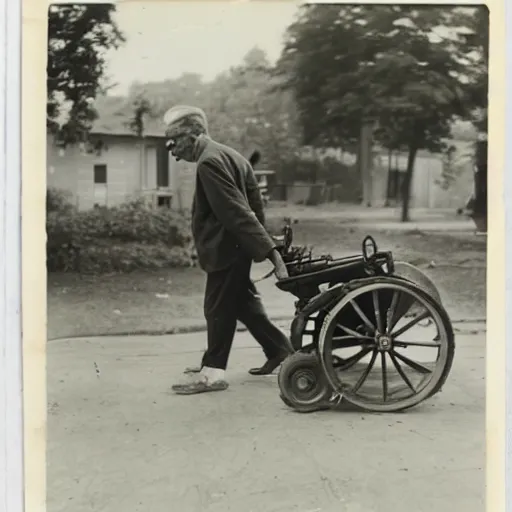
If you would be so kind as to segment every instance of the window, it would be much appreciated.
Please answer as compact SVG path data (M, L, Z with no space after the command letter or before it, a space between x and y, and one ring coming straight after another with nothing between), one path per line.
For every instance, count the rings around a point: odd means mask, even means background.
M98 164L94 165L94 183L97 184L106 184L107 182L107 166L104 164Z
M159 196L157 199L157 206L160 207L170 208L171 206L171 197L167 196Z

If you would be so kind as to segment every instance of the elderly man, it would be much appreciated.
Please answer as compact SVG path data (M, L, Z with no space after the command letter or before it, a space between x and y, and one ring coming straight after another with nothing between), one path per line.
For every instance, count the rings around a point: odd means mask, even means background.
M228 384L225 378L225 372L236 329L237 320L241 321L261 346L268 361L261 367L250 370L252 375L263 375L272 373L292 350L286 335L269 320L250 275L252 261L261 262L267 259L273 263L277 279L288 277L286 267L270 236L265 229L262 199L252 167L246 159L233 149L212 140L208 134L206 114L200 109L187 106L175 106L165 114L167 148L177 160L183 160L197 163L196 186L192 210L192 230L200 266L207 274L204 308L204 312L207 323L207 348L200 367L189 371L197 374L193 382L172 386L175 392L181 394L193 394L227 389Z

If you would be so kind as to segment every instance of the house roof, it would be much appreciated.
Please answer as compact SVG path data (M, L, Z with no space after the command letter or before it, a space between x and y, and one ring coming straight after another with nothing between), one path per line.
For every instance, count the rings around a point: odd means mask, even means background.
M130 128L130 123L132 114L125 98L119 97L98 97L95 103L95 107L99 116L94 122L90 134L130 136L135 137L134 131ZM150 137L165 137L165 127L163 120L146 116L145 120L144 135Z
M95 121L90 132L91 134L112 135L129 136L136 137L129 125L129 119L106 119L101 117ZM146 121L144 132L144 136L149 137L157 137L164 138L165 126L155 120L150 119Z

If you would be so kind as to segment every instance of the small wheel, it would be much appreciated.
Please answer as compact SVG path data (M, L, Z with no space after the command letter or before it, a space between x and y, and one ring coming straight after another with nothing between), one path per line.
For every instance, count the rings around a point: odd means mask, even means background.
M394 412L410 408L431 397L441 389L450 372L455 352L454 334L448 315L440 303L423 288L403 279L391 277L378 277L369 279L349 292L325 315L318 342L318 349L325 377L334 391L341 394L348 402L367 410L375 412ZM336 351L344 351L341 368ZM356 351L352 356L346 357L347 350ZM367 327L361 331L358 327L360 323ZM412 331L420 327L419 333ZM411 311L415 312L411 320Z
M280 390L280 396L284 403L288 406L299 412L312 412L324 409L329 408L328 402L332 394L332 391L325 377L319 360L316 354L296 352L287 358L282 364L278 376L278 382Z

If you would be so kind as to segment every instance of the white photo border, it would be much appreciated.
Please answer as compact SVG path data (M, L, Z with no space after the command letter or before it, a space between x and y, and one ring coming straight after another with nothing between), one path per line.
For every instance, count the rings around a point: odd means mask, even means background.
M1 337L0 360L0 406L4 416L0 422L2 453L0 460L3 489L5 493L0 509L10 512L22 511L24 507L23 421L21 315L21 23L21 0L0 0L1 23L0 36L0 77L3 94L0 101L0 149L2 172L2 182L0 186L0 267L0 327Z
M29 433L28 425L23 423L23 382L28 383L28 377L22 373L22 367L27 368L27 361L22 361L22 313L21 308L22 286L26 294L30 289L29 279L21 277L22 263L21 247L22 239L22 203L25 209L24 214L31 220L38 215L34 212L26 213L28 203L25 199L28 187L36 186L26 182L22 202L21 142L21 119L22 17L21 0L0 0L0 267L0 409L4 412L0 422L1 453L0 458L0 476L2 483L0 494L0 512L21 512L27 503L27 512L44 509L44 504L29 508L25 494L25 485L39 478L44 481L44 474L28 472L23 462L23 432ZM505 95L506 109L501 106L506 113L505 150L503 165L500 170L503 155L493 155L496 160L492 174L497 183L489 186L490 208L498 227L491 229L493 243L489 245L489 274L493 274L494 286L501 279L505 284L505 296L502 287L494 297L490 296L491 284L488 287L488 334L488 353L498 350L486 368L502 365L501 354L506 355L506 395L502 395L503 389L494 398L487 393L487 404L492 399L499 402L491 407L496 413L503 405L502 396L506 396L506 413L498 415L498 421L505 417L505 425L496 429L498 437L504 432L504 439L487 440L491 464L505 462L505 467L491 468L498 479L505 478L505 499L491 512L501 512L503 503L507 511L512 511L512 340L512 190L512 125L511 86L507 87L497 76L492 79L499 82L490 90ZM42 4L44 11L50 3L43 0L25 0L23 12L24 32L36 28L42 35L47 33L39 27L41 19L31 16L36 4ZM509 83L512 76L512 39L506 31L504 44L491 34L491 52L499 53L506 48L506 71L500 70L497 74L506 73ZM505 14L506 26L512 33L512 0L489 0L488 5ZM35 112L24 113L24 131L31 129L27 122L33 115L34 131L39 130L39 114L46 109L38 107ZM501 137L502 124L490 128L490 153L502 148L493 142ZM28 75L32 78L44 68L38 61L23 65L25 82ZM501 325L489 325L495 322L506 324L503 351L489 347L494 343L501 345ZM43 366L46 358L32 349L29 371L36 366L35 358L40 355ZM491 258L499 261L497 272L502 272L501 260L503 256L505 275L497 276ZM46 179L38 176L39 168L33 168L34 182L37 186ZM33 46L37 36L27 38L23 33L24 45ZM36 89L45 86L42 77L30 85ZM33 58L37 52L23 48L24 57ZM24 144L37 138L40 134L36 133L29 137L23 136ZM27 330L23 329L25 358L27 354ZM505 297L505 319L500 318L503 305L498 303ZM487 482L496 490L496 485L489 476L489 464L487 470ZM43 142L38 141L35 154L38 160ZM27 230L30 226L23 221L24 239L29 236ZM30 425L30 429L34 429L41 433L42 425ZM23 164L26 165L25 156L32 149L25 146ZM31 277L40 267L40 262L34 262L36 270L30 272ZM495 384L503 381L487 373ZM25 73L32 64L36 67L34 73ZM25 254L24 271L30 258ZM502 234L505 255L500 248ZM26 178L31 173L26 169L22 172ZM504 214L498 211L503 200ZM504 64L501 55L496 66ZM502 446L506 446L505 453L498 453ZM24 99L29 86L24 84ZM493 105L492 115L500 108ZM39 229L45 222L40 222L34 229ZM37 406L47 410L46 403ZM503 183L498 175L503 170ZM31 347L33 328L29 335ZM46 312L45 304L41 304L41 309ZM28 449L27 457L34 456ZM493 339L494 328L498 338ZM487 427L492 425L487 417ZM496 374L503 370L496 367ZM37 43L45 45L44 40Z

